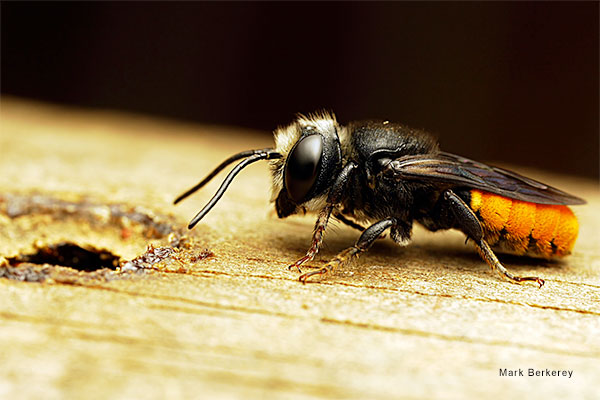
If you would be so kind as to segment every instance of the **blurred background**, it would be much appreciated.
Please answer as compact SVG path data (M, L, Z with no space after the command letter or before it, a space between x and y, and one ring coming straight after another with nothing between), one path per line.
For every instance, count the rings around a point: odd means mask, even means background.
M599 16L598 2L414 3L166 3L113 2L77 3L1 2L1 94L88 108L114 109L197 122L246 127L270 132L278 125L288 123L296 113L324 108L335 111L340 122L367 118L388 119L430 131L439 138L444 150L481 160L523 165L595 178L599 175Z

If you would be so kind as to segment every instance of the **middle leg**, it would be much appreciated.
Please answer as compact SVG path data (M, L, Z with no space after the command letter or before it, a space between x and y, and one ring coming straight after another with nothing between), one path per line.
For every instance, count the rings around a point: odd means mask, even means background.
M363 232L354 246L346 249L340 253L330 261L323 267L317 270L306 273L300 276L299 279L302 283L306 283L307 279L315 275L323 275L332 271L339 267L346 265L355 257L357 257L363 252L369 249L374 242L376 240L382 235L384 231L396 225L397 222L395 218L391 218L391 217L380 221L372 225Z

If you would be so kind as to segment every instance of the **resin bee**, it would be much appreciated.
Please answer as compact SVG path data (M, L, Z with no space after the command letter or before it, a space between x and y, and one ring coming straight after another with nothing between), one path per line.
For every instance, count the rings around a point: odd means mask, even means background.
M248 165L260 160L270 160L272 177L272 201L280 218L301 212L316 212L318 216L313 233L311 245L306 254L289 267L299 269L303 263L313 260L321 245L328 222L332 216L346 224L363 231L355 245L343 251L321 268L301 275L299 279L304 283L312 276L325 274L347 263L366 250L388 229L394 241L402 246L409 242L414 220L429 230L459 229L474 243L481 256L490 266L512 282L534 281L541 287L545 281L537 277L519 277L508 272L497 258L492 249L535 257L552 258L566 255L571 252L578 234L578 221L567 205L585 204L584 200L510 171L476 162L463 157L440 151L437 142L429 133L386 121L353 122L345 126L340 125L333 114L322 112L306 116L299 115L294 122L275 131L275 148L245 151L232 156L223 162L203 180L175 200L175 204L202 187L233 161L243 159L229 174L212 199L191 221L188 227L193 228L216 204L236 175Z

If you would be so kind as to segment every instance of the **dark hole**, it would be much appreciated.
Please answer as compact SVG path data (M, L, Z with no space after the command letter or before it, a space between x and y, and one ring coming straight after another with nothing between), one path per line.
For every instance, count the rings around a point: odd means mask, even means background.
M60 243L62 244L51 245L41 248L35 253L27 255L22 255L8 259L9 263L14 266L20 263L45 264L68 267L81 271L90 272L105 268L115 270L119 265L120 258L106 250L90 249L86 249L71 243Z

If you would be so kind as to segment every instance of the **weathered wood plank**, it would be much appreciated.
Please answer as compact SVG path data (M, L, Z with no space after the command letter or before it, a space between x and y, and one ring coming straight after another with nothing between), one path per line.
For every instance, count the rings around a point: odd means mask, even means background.
M55 282L26 283L0 278L0 337L2 341L0 398L162 398L478 398L489 395L511 398L597 398L600 394L596 381L600 371L600 244L600 192L595 182L534 172L530 174L589 200L589 205L575 208L581 222L580 238L573 255L560 264L506 258L509 269L522 274L538 274L547 280L542 290L532 285L518 286L499 280L458 233L433 234L416 229L414 243L402 250L387 240L378 242L360 261L318 283L302 285L286 266L306 250L314 220L309 216L280 221L270 212L267 168L258 164L243 172L215 209L190 233L188 245L173 256L153 266L160 271L85 279L55 275ZM135 211L172 224L177 232L215 191L219 180L179 206L170 205L174 196L201 178L211 167L233 152L270 145L264 137L230 129L189 125L110 113L81 112L4 99L1 108L0 158L0 255L8 258L33 251L36 240L38 245L67 241L107 249L128 260L142 253L148 243L164 247L170 239L165 235L150 239L128 216L116 221L107 205L139 206ZM11 217L6 202L34 193L43 198L90 205L90 214L67 214L68 205ZM354 231L340 225L326 236L327 245L316 264L324 261L357 239ZM573 370L573 377L499 377L500 368ZM190 258L207 249L214 254L191 263Z

